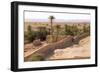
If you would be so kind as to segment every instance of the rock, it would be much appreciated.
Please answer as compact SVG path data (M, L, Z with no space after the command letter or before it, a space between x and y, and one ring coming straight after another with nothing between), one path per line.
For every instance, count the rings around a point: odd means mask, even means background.
M74 39L74 43L77 44L79 43L79 38L80 37L76 36L72 39Z
M42 44L39 38L38 40L34 40L33 43L34 46L40 46Z

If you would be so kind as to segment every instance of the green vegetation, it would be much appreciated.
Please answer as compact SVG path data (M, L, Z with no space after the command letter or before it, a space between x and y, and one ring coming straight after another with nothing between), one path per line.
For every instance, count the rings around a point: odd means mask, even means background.
M32 56L32 61L43 61L44 59L44 57L38 54L36 54Z
M86 32L90 33L90 25L85 24L83 25L78 25L80 24L76 25L75 24L71 25L65 24L62 28L62 25L61 25L55 24L57 25L52 25L52 28L50 25L51 29L49 29L45 26L46 27L42 26L38 26L36 31L32 28L33 27L29 25L28 27L27 25L27 31L25 31L24 38L25 36L25 40L29 41L27 42L32 42L36 39L40 39L40 41L48 41L52 43L52 42L56 42L60 40L58 39L62 39L61 36L70 35L74 36L83 34L84 33L88 33ZM53 33L52 31L53 29Z
M90 26L86 26L86 24L84 24L83 29L84 34L86 32L90 32Z
M84 34L82 33L86 33L90 31L90 26L84 25L83 24L83 29L78 28L78 25L74 25L70 26L71 25L65 25L65 35L70 35L74 36Z
M40 27L36 28L39 29L37 31L33 31L31 26L29 25L27 28L27 32L25 32L24 37L25 35L25 40L29 40L27 41L32 42L36 39L40 39L42 41L46 40L46 38L49 33L46 29L45 27Z
M54 16L50 16L48 17L49 21L50 22L26 22L25 25L24 37L25 39L24 38L25 50L23 51L27 52L30 48L33 49L28 52L33 51L37 50L35 51L41 51L42 50L38 50L42 48L42 49L46 47L46 48L50 48L48 47L49 45L52 50L49 50L50 52L58 48L58 49L61 47L57 46L58 47L54 46L54 49L51 48L52 44L56 45L56 43L60 44L60 42L63 43L65 43L61 45L61 46L65 46L66 48L66 45L64 44L68 44L68 45L71 43L66 43L67 42L71 42L69 41L76 43L74 44L78 44L81 37L80 35L83 35L83 37L85 33L86 34L85 36L89 35L90 33L90 24L85 23L87 24L85 24L81 23L83 24L77 23L79 24L74 23L58 22L60 21L56 22L57 21L53 22L53 21L55 18ZM36 53L32 54L31 58L28 59L31 59L31 61L44 61L45 59L45 57L44 56L39 54L39 53L41 53L40 52L38 52L38 54L34 54ZM67 41L62 41L68 37L69 35L69 40ZM42 53L46 52L44 51L41 52ZM25 53L25 57L26 55L28 53ZM47 49L46 50L47 52Z
M46 40L46 38L49 33L46 29L46 27L38 27L38 32L37 30L38 34L37 32L37 38L41 40L42 41Z
M25 31L24 38L25 36L25 40L28 40L25 42L29 41L27 42L32 42L36 39L40 39L40 41L50 41L52 44L52 42L56 42L60 40L58 39L62 39L63 35L64 37L68 35L75 36L80 35L84 33L88 33L86 32L90 33L90 25L84 24L70 24L72 25L68 24L61 24L61 26L58 22L57 24L53 23L53 20L56 18L53 16L49 16L48 18L50 21L50 26L48 23L44 23L38 22L32 23L32 25L28 25L27 27L27 31Z
M60 29L61 28L60 25L56 25L55 28L56 26L56 43L58 41L58 37Z
M65 25L65 35L73 35L73 32L71 30L71 26L67 25Z
M27 41L32 42L35 38L36 36L34 31L33 31L31 26L29 25L27 28L27 32L25 34L25 40L29 40Z

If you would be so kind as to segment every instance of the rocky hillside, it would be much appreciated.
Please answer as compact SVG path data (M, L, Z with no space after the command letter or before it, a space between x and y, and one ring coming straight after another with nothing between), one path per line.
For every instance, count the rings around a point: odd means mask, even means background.
M89 36L85 38L80 40L79 43L80 44L75 44L72 46L62 49L59 48L59 49L54 50L54 54L48 58L51 60L53 60L62 59L60 60L65 59L69 59L67 60L72 59L85 59L90 58L90 36Z

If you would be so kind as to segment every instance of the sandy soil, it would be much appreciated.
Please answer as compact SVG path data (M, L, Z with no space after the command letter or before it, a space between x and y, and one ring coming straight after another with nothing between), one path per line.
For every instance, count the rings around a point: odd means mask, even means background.
M49 58L50 60L63 59L83 59L90 58L90 37L89 36L85 38L81 40L80 40L79 44L76 44L70 47L69 47L62 49L57 49L55 50L53 55L50 57Z
M34 47L32 43L31 43L24 45L25 49L24 50L24 57L26 57L34 53L34 52L38 50L42 47L46 46L47 44L44 42L42 42L42 45L36 47L35 45Z

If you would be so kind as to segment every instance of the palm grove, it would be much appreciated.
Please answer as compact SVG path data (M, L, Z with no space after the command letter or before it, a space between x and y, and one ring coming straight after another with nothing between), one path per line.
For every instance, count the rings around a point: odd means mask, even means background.
M90 25L84 24L83 25L79 24L75 25L77 24L70 24L72 25L65 23L66 24L56 24L55 26L54 20L57 19L53 16L49 16L48 18L49 22L48 20L49 23L47 24L46 22L46 26L39 26L37 27L37 31L35 31L33 27L30 25L27 26L27 31L24 32L24 38L25 36L24 41L25 44L35 42L33 41L39 40L41 40L37 42L41 43L39 42L44 42L45 41L47 43L53 43L57 42L65 37L69 35L75 37L73 36L78 36L85 33L90 33ZM33 54L32 59L32 61L38 61L36 60L41 61L45 60L46 59L42 56L38 54ZM45 25L43 23L39 23L41 25ZM32 44L36 46L35 43L36 45L36 42ZM34 23L36 27L38 25ZM61 26L63 25L63 27ZM49 29L48 27L49 25Z
M27 28L27 32L25 32L24 37L25 35L25 40L29 41L27 42L32 42L37 39L40 39L40 41L48 41L46 40L50 39L50 42L57 42L60 37L64 35L65 36L69 35L73 36L77 36L82 34L85 33L89 33L90 31L90 25L84 24L85 25L77 24L78 25L72 24L73 25L64 24L64 26L62 29L61 25L57 24L58 25L53 25L56 23L53 23L53 20L57 19L53 16L49 16L48 18L49 20L49 24L46 25L50 25L50 29L48 31L47 27L43 27L39 26L37 29L39 30L36 31L32 30L32 28L30 24ZM42 25L41 22L40 24ZM49 35L49 39L48 37ZM65 31L62 31L63 30Z

